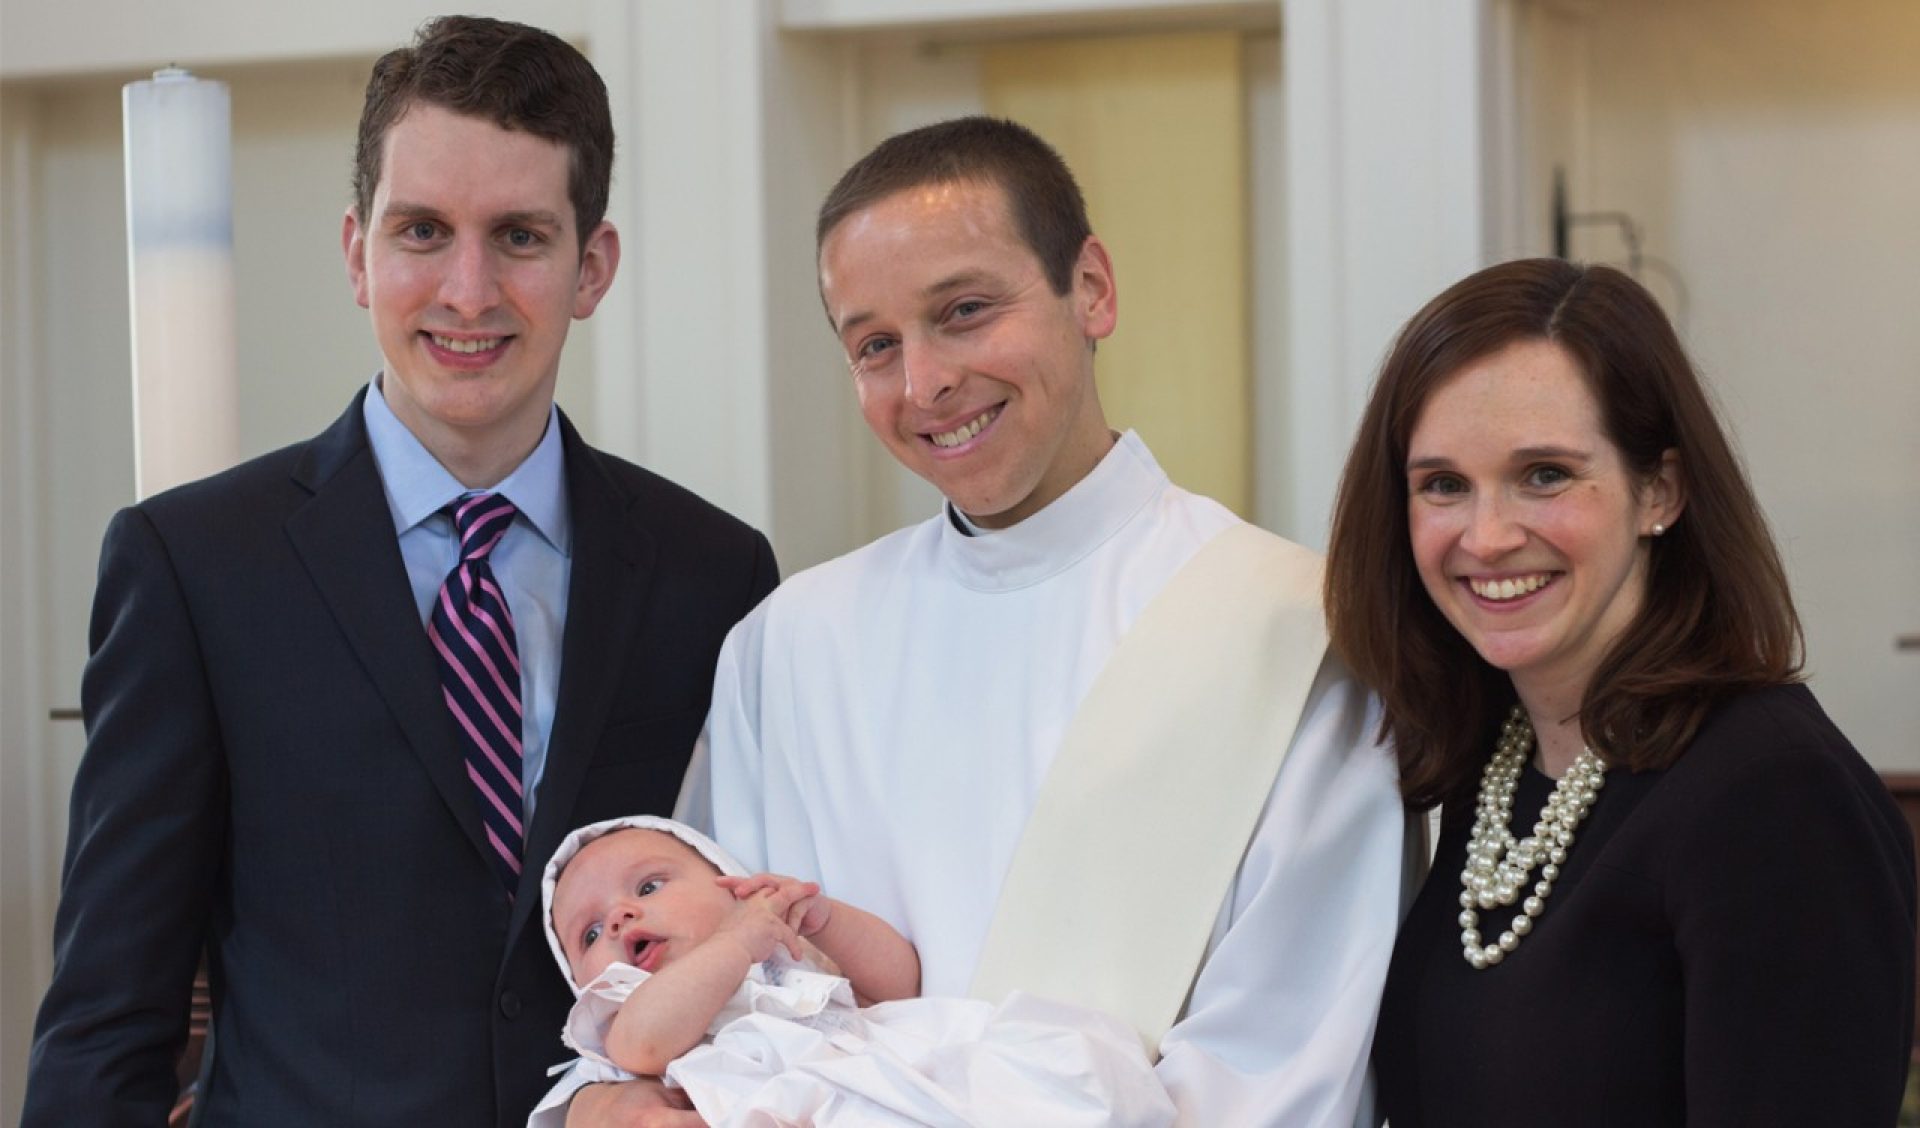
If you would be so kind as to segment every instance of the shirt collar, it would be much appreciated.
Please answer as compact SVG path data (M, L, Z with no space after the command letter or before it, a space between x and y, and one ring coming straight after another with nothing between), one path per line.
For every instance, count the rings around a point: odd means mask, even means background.
M375 376L364 400L363 415L396 532L403 534L434 515L448 503L470 492L445 468L393 412L382 394L380 376ZM547 425L540 441L526 459L489 492L504 494L539 535L563 555L570 555L571 518L566 496L563 454L556 407L550 404Z
M1171 483L1136 432L1127 431L1090 473L1043 510L1008 528L997 530L980 528L947 503L940 527L941 552L963 586L980 591L1011 591L1038 583L1068 569L1107 541Z

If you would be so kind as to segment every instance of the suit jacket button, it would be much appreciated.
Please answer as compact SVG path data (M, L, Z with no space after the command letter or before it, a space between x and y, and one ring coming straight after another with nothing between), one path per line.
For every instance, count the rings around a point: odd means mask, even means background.
M499 1000L499 1007L503 1016L508 1019L514 1019L521 1013L522 1003L517 994L510 990L502 993Z

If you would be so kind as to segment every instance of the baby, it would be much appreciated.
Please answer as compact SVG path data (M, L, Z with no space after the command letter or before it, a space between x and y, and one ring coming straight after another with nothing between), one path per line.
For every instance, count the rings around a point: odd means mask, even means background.
M1133 1031L1097 1012L1016 993L997 1008L974 1000L918 999L919 958L907 938L875 915L822 895L816 884L770 874L750 875L713 841L684 825L649 815L584 826L565 839L544 873L543 894L549 944L579 998L561 1038L582 1056L532 1114L530 1128L561 1124L570 1095L588 1083L654 1074L685 1090L699 1116L713 1124L1171 1125L1175 1113Z

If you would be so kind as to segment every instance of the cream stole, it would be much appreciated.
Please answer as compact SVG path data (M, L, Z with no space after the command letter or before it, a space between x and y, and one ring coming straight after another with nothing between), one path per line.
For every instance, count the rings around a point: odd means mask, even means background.
M1212 929L1286 753L1326 647L1319 556L1248 524L1219 533L1180 570L1126 633L1082 702L1044 783L999 898L970 993L996 1003L1014 988L1094 1007L1130 1023L1152 1054L1184 1005Z

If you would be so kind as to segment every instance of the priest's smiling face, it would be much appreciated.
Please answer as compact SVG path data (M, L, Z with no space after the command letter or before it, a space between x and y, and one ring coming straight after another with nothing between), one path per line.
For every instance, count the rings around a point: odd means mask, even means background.
M894 193L847 217L826 236L820 251L820 282L828 316L848 356L863 416L897 460L933 484L954 505L983 527L1007 527L1041 510L1088 474L1114 443L1097 398L1093 377L1093 342L1112 333L1116 317L1115 280L1105 248L1092 236L1081 248L1067 293L1054 292L1041 261L1016 230L1002 188L986 181L929 183Z

